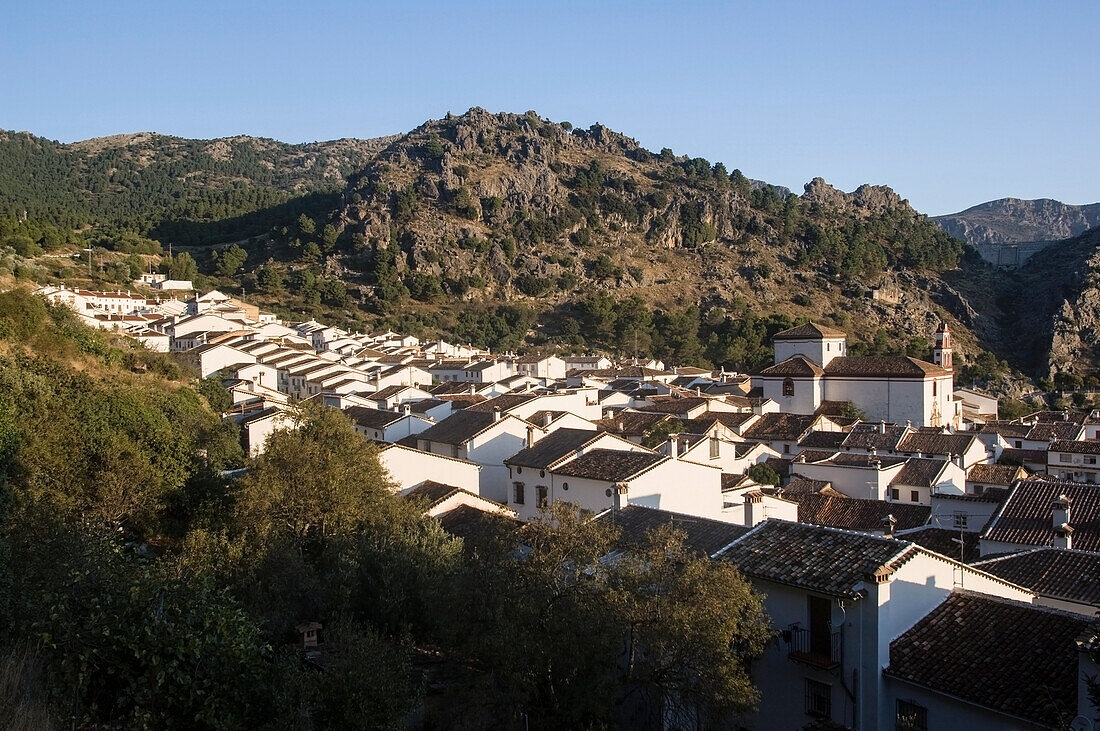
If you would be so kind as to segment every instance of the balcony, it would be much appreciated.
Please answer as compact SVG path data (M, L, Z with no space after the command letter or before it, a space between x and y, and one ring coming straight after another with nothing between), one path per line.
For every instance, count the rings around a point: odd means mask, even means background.
M793 624L784 634L784 638L788 643L788 655L789 659L829 670L839 667L842 661L843 652L842 633L838 630L824 632L814 632Z

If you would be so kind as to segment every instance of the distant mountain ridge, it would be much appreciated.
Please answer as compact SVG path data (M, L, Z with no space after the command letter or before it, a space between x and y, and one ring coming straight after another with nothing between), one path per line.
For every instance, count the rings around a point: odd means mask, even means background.
M996 264L1018 265L1053 242L1075 237L1100 224L1100 203L1084 205L1069 205L1050 199L1025 200L1013 198L1005 198L980 204L960 212L932 218L943 230L975 247L989 261ZM1018 247L1019 251L1000 251L999 247Z

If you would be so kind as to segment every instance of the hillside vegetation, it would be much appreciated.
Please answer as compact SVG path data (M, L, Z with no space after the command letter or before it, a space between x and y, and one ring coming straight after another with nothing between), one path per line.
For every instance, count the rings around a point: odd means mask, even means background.
M289 318L315 317L355 329L393 328L504 349L597 349L620 355L656 355L672 363L751 369L769 360L771 335L792 323L812 318L850 332L856 352L902 352L929 358L929 340L941 318L951 325L967 382L1001 384L1013 368L1048 376L1048 365L1021 354L1008 305L1019 281L999 275L886 186L865 185L847 194L816 178L798 196L707 160L645 150L630 138L598 125L582 130L527 114L492 114L476 108L383 140L293 146L246 137L201 142L145 134L63 145L12 132L0 136L0 211L0 275L122 288L150 267L243 295ZM1053 324L1036 322L1033 337L1044 338ZM1096 363L1081 359L1074 367L1087 377Z
M688 700L702 712L724 715L747 709L757 700L746 666L771 637L761 601L732 565L689 553L679 531L661 530L606 569L587 573L615 545L617 530L605 523L585 522L565 507L523 528L489 516L468 544L444 532L420 502L398 498L379 463L376 450L341 412L313 405L296 412L297 430L275 432L261 457L245 459L233 424L223 424L206 401L229 400L218 384L197 381L170 359L81 326L73 314L17 289L0 295L0 707L6 729L88 728L404 728L416 720L428 727L511 727L527 716L534 728L631 726L629 713L645 701ZM296 625L323 623L323 673L296 648ZM625 641L648 648L626 672L617 664ZM233 481L225 469L246 467L245 475Z

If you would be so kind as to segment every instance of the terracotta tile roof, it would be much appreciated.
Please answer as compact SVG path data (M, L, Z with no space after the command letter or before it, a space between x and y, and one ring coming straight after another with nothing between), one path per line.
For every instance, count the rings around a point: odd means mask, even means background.
M966 480L978 483L1009 486L1017 479L1021 479L1019 473L1023 468L1013 465L975 464L969 469Z
M1037 423L1028 432L1026 439L1038 441L1065 440L1079 440L1084 434L1084 426L1066 422L1056 422L1054 423Z
M980 426L976 433L981 434L998 434L1007 439L1018 438L1025 438L1032 427L1015 423L1000 421L990 421Z
M846 334L842 331L815 323L811 322L807 323L782 331L773 336L773 341L780 340L798 340L828 338L846 338Z
M873 449L884 452L894 450L899 442L905 436L908 431L907 427L893 424L859 422L851 429L843 442L843 446L852 449Z
M500 531L514 531L522 524L518 521L500 514L481 510L469 505L461 505L453 509L436 516L442 527L447 533L461 538L468 543L482 541L496 534Z
M840 449L848 434L844 432L813 431L809 433L798 442L798 446L804 449L818 449L836 451Z
M877 469L889 468L908 462L907 458L890 456L841 452L829 454L826 458L820 458L825 452L806 451L801 453L797 459L801 459L802 455L806 455L806 462L823 463L828 463L847 467Z
M648 532L660 526L669 524L686 534L684 545L688 550L711 556L748 532L750 528L746 526L635 505L629 505L618 511L608 511L600 515L599 520L616 526L621 532L620 543L627 547L642 545Z
M1010 582L1029 589L1045 596L1092 604L1100 606L1100 554L1086 551L1051 548L1040 548L977 562L976 567Z
M749 412L732 412L710 411L694 419L690 420L682 420L686 428L698 431L705 431L707 426L698 426L704 424L708 426L717 422L730 429L736 429L746 422L756 417L756 414Z
M656 400L647 405L638 407L638 410L653 413L676 414L685 414L702 406L708 406L711 399L700 397L682 397L680 398L671 398Z
M1004 463L1033 464L1047 464L1047 451L1043 449L1028 449L1006 448L1001 453L1000 461Z
M825 376L842 377L883 378L922 378L940 376L949 376L951 372L931 363L907 356L841 356L833 359L825 368Z
M423 399L410 403L410 410L414 413L423 414L432 409L447 403L446 400L434 398L427 399Z
M765 414L745 432L744 436L749 439L764 441L787 440L796 441L809 429L816 417L788 413L776 412Z
M477 403L467 407L467 411L480 411L491 412L499 408L501 412L506 412L539 397L539 394L531 393L523 393L521 394L503 394Z
M1074 717L1077 709L1078 665L1076 638L1089 626L1090 618L1041 607L957 591L910 629L890 643L890 662L885 674L969 701L973 704L1050 727L1061 727L1065 721Z
M791 377L821 377L825 371L818 365L804 356L799 354L779 363L758 371L760 376Z
M555 473L562 476L583 478L609 482L616 482L628 480L662 462L669 460L667 456L650 452L630 452L607 449L594 449L556 469Z
M1052 502L1061 495L1067 496L1071 502L1069 525L1073 528L1072 541L1073 548L1089 551L1100 551L1100 486L1049 479L1026 479L1018 482L998 512L994 515L982 536L986 540L1004 543L1037 546L1051 546L1054 538Z
M783 497L798 502L803 495L814 495L819 493L826 488L831 488L831 483L827 481L815 480L799 476L795 476L783 489Z
M550 469L558 462L572 455L583 446L596 439L601 433L596 431L570 428L561 428L540 439L533 446L528 447L505 459L503 464L542 469Z
M494 414L490 412L479 412L466 409L453 413L441 421L416 435L417 439L447 444L458 445L465 443L482 431L490 427L494 422Z
M948 463L944 460L920 458L908 458L899 473L893 479L890 484L900 486L925 487L930 488L937 483L939 477L945 469Z
M783 496L798 502L798 520L804 523L858 531L883 531L885 518L892 514L897 521L896 530L901 530L919 527L927 523L931 514L930 506L894 503L883 501L803 493L792 496L785 490Z
M1091 455L1100 455L1100 441L1090 441L1068 440L1066 441L1055 441L1050 444L1048 451L1069 453Z
M733 562L748 576L835 596L855 598L857 586L878 572L894 570L914 549L910 543L859 533L778 520L770 519L759 525L720 554L720 558Z
M645 435L654 425L672 418L669 414L662 414L627 411L621 411L613 418L597 420L596 424L609 432L626 436L640 437Z
M972 447L977 440L976 435L959 433L949 434L920 430L905 434L898 444L895 450L904 453L920 453L926 455L937 455L962 454Z
M419 484L401 497L407 500L411 500L420 499L425 500L430 504L434 504L444 499L454 493L463 490L455 486L429 480Z
M380 429L399 420L406 415L402 412L377 409L360 406L353 406L343 411L358 427Z
M895 536L900 539L910 541L929 550L955 560L960 560L960 546L958 542L961 534L963 542L962 562L968 564L977 560L980 556L979 533L961 533L957 530L927 526Z

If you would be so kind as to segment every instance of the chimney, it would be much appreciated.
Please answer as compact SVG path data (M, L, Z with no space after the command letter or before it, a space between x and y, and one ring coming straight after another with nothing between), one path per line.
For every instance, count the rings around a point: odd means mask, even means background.
M882 521L884 534L884 537L893 538L897 523L897 519L892 514L888 514Z
M674 459L679 459L680 455L680 438L679 434L671 434L669 438L670 440L670 456Z
M1071 518L1071 500L1064 494L1060 494L1052 503L1052 526L1054 533L1053 546L1060 548L1071 548L1073 528L1069 525Z
M553 415L551 411L546 411L544 415L544 426L549 427L553 419Z
M501 416L501 411L500 407L494 407L493 412L493 421L496 422L500 420Z
M535 427L529 425L526 430L526 443L528 448L534 446L535 442Z
M696 397L700 397L701 395L701 387L697 385L695 388L695 393Z
M614 512L620 511L624 506L624 499L627 494L628 486L626 482L619 482L613 484L611 492L613 500L612 508Z
M407 402L402 406L403 413L406 415L410 415L411 413L411 403Z
M884 420L882 420L879 424L879 433L881 434L885 434L886 432L886 424Z

